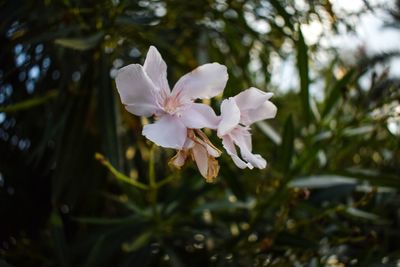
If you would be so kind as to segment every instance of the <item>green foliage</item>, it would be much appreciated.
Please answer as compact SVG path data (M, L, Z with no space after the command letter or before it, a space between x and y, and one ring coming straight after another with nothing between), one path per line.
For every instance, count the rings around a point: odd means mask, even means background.
M330 1L308 1L306 10L297 10L294 1L273 0L269 1L150 1L106 0L20 1L0 1L0 93L4 100L0 104L0 142L0 266L308 266L392 266L399 258L399 237L400 138L388 128L389 120L399 116L392 109L399 99L399 82L384 76L371 76L371 88L361 89L359 85L376 63L382 63L399 54L394 52L361 59L355 66L348 66L335 56L327 66L318 66L317 53L322 47L307 44L300 25L322 17L335 29L342 21L334 14ZM156 45L168 65L168 76L172 85L181 76L204 62L218 62L227 66L230 77L224 96L229 97L251 86L275 93L272 100L278 107L277 119L259 123L253 130L253 150L267 159L268 167L264 170L239 170L225 153L220 159L221 171L215 184L206 184L192 163L179 171L171 169L167 163L174 151L152 147L141 134L142 121L125 111L118 98L113 79L117 69L130 63L142 63L149 45ZM270 81L275 58L286 59L295 54L299 85L285 93ZM316 101L309 88L320 80L324 81L322 101ZM268 25L269 30L261 33L249 18ZM211 103L217 108L221 102L218 98ZM39 68L38 76L33 75L35 68ZM324 51L336 55L339 51ZM5 93L11 85L12 93Z
M299 36L297 42L297 64L299 73L300 81L300 96L305 120L306 124L310 124L311 109L309 101L309 78L308 55L308 49L305 43L303 35L299 27L298 34Z
M88 50L93 48L100 43L104 36L104 32L98 32L89 37L73 38L59 38L55 40L55 44L69 48L83 51Z

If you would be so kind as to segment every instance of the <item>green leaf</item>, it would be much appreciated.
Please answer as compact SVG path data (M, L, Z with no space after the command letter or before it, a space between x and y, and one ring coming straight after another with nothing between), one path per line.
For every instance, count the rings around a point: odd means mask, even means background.
M63 228L63 224L61 219L59 215L55 212L53 212L50 219L51 223L53 226L51 230L52 239L53 243L53 248L58 258L59 266L63 267L67 267L71 266L70 263L67 246L65 239Z
M138 220L138 216L134 215L135 216L130 216L128 217L115 219L101 218L83 218L85 217L74 218L75 221L82 223L91 224L106 225L121 224L125 224L134 222Z
M4 112L7 113L13 113L21 111L30 109L46 103L50 100L58 96L59 94L58 92L54 90L50 90L46 95L36 97L23 101L10 105L8 105L4 107L0 107L0 113Z
M147 231L145 232L144 232L131 242L132 243L127 242L123 243L122 246L122 250L126 252L132 252L137 250L149 243L150 240L152 236L152 231Z
M91 49L98 45L102 39L104 35L104 32L98 32L88 37L74 38L59 38L54 41L58 45L77 50L83 51Z
M122 169L122 160L120 148L121 147L120 140L117 135L117 126L120 114L117 109L115 98L115 93L117 92L113 86L114 81L110 80L109 69L111 64L109 57L103 52L101 55L99 62L100 65L98 69L97 78L100 81L97 99L99 108L98 113L99 126L102 133L102 147L111 164L118 169Z
M277 145L280 145L282 142L282 140L278 133L266 122L264 121L259 121L261 122L257 122L256 124L261 131L268 137Z
M305 43L303 35L301 31L300 26L298 30L297 53L297 65L299 73L300 83L300 95L305 119L307 126L310 122L310 118L311 114L309 99L309 77L308 54L308 48Z
M206 204L201 205L194 209L192 211L193 214L197 214L201 213L205 210L214 211L231 211L237 209L251 209L255 203L251 201L245 202L238 201L234 202L231 202L227 200L220 200L222 201L217 201L205 203Z
M339 175L353 177L360 180L370 182L372 185L383 186L398 188L400 188L400 178L399 176L394 174L382 173L378 171L374 170L354 168L349 168L349 169L337 171L335 173Z
M284 173L288 173L290 168L293 156L294 150L294 127L293 122L291 114L286 120L282 136L282 142L280 150L281 152L281 159L282 169Z
M144 208L137 205L136 204L134 201L134 199L132 199L127 196L125 197L127 198L121 198L121 196L110 194L104 193L103 195L108 199L112 201L116 202L122 205L131 211L132 211L137 214L139 214L144 217L149 217L151 214L151 209L149 208Z
M343 135L346 136L351 136L364 135L372 132L377 129L376 128L374 125L366 125L362 126L354 128L348 128L344 130L343 131Z
M341 90L350 82L352 77L355 72L353 68L352 70L348 71L342 78L335 83L325 101L324 106L322 113L322 118L326 117L331 111L339 99L341 94Z
M386 220L385 220L377 215L372 213L366 212L353 207L348 207L345 211L347 214L360 219L372 221L377 223L381 223L385 224L386 223L390 223Z
M89 254L88 259L85 265L84 266L90 267L99 266L101 257L101 250L103 246L105 243L105 236L103 235L101 235L97 240L95 244Z
M314 176L302 177L292 180L288 185L289 187L310 188L324 188L342 185L353 185L357 184L357 180L354 178L342 176L334 175L316 175Z

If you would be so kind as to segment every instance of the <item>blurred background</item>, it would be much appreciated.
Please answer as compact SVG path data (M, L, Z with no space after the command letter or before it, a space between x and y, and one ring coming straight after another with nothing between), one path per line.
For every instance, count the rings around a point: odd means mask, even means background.
M400 266L400 57L400 1L384 0L209 0L186 1L74 0L0 0L0 266L297 266ZM116 169L133 179L145 183L153 168L149 164L151 144L141 135L143 120L126 112L120 102L114 81L117 70L127 64L142 63L150 44L157 47L167 63L169 81L172 86L179 77L205 62L218 62L227 66L230 77L223 97L232 96L251 86L275 93L272 101L279 107L276 119L261 122L253 127L253 150L267 159L268 167L264 170L239 170L225 153L219 160L222 168L215 184L206 184L192 163L177 173L166 164L175 151L160 148L155 151L155 176L158 181L168 178L171 182L158 189L157 197L118 180L94 157L96 152L102 153ZM218 114L221 97L211 101ZM212 139L221 148L220 140Z

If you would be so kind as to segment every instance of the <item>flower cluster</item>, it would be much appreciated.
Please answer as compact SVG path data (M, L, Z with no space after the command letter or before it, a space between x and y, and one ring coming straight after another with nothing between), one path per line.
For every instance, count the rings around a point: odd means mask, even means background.
M167 68L166 64L155 47L151 46L149 50L143 65L131 64L120 69L116 78L116 84L122 102L130 113L138 116L155 117L155 122L144 126L142 132L144 136L159 146L176 149L177 153L169 163L178 168L182 167L189 158L195 161L201 174L208 182L212 182L219 172L219 165L216 159L222 154L211 142L201 129L207 128L215 130L225 149L239 168L266 168L266 161L260 155L252 153L250 126L254 122L275 117L277 109L275 105L269 101L273 94L264 92L256 88L250 88L233 97L223 100L221 107L221 113L218 117L210 105L194 102L199 99L209 99L218 95L222 94L228 79L227 67L217 63L204 64L180 78L171 91L167 79ZM240 150L240 157L237 152L236 147Z

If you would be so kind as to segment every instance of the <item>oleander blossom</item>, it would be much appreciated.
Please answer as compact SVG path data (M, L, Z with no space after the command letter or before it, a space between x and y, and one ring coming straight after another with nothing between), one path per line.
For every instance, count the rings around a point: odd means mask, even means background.
M151 46L148 52L143 66L139 64L132 64L119 69L116 79L117 88L122 102L130 113L139 116L149 117L154 115L157 120L153 123L144 126L142 134L157 145L167 148L183 149L187 136L187 129L198 129L205 128L216 129L218 121L216 114L210 106L200 103L193 103L197 99L208 99L213 97L222 93L228 80L228 76L226 67L217 63L204 64L196 69L180 78L171 91L167 79L167 66L159 53L155 47Z
M119 69L116 79L116 84L121 100L127 111L137 116L154 117L154 122L144 126L142 133L149 140L162 147L175 149L177 153L168 163L179 169L189 160L195 161L200 173L207 182L213 182L217 176L220 168L217 159L221 155L221 151L212 144L202 129L207 128L217 131L217 136L222 139L223 146L234 162L240 168L257 168L262 169L266 167L266 160L259 155L252 153L252 146L250 130L251 124L258 121L275 117L277 110L276 106L269 101L273 94L264 92L256 88L250 88L233 97L224 100L221 105L221 115L217 116L211 107L202 103L196 103L195 100L202 99L209 99L222 93L227 82L228 76L226 67L217 63L204 64L180 78L171 91L167 79L167 66L160 54L155 47L151 46L146 56L144 64L132 64ZM237 152L236 147L240 149L240 158Z
M265 168L267 164L266 160L261 155L252 153L252 144L250 130L250 125L255 122L276 117L277 107L271 102L269 100L273 94L264 92L256 88L252 87L240 93L234 97L231 97L223 101L221 105L221 112L220 121L217 130L217 134L222 140L223 146L234 162L239 168L243 169L247 167L251 169L255 167L261 169ZM240 149L241 158L237 155L236 146Z

